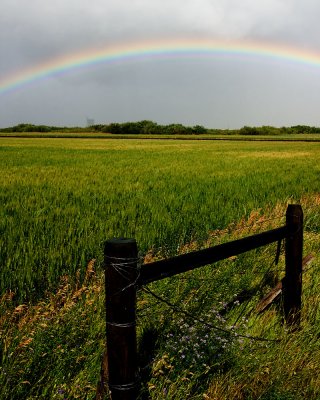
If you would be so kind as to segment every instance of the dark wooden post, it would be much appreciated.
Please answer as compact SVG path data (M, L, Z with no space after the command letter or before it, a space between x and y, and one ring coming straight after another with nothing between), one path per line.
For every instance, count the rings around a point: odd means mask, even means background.
M286 223L288 231L287 233L285 254L286 262L286 274L284 279L283 296L285 320L288 325L299 326L300 321L301 309L302 279L302 264L303 242L303 212L300 205L289 205L286 214Z
M138 276L138 256L137 245L135 239L114 239L106 241L104 250L105 264L106 311L107 354L108 366L108 386L111 393L112 400L136 400L139 388L139 382L137 360L136 325L136 283Z

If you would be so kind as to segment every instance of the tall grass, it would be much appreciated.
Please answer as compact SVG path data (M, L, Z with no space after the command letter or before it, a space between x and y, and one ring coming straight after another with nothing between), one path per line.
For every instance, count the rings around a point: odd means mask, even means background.
M283 251L276 267L273 262L277 250L274 245L147 286L152 292L172 303L172 308L143 290L138 292L138 337L142 383L141 398L162 399L265 399L319 399L320 383L317 371L320 360L319 343L319 229L320 225L319 176L320 144L283 143L185 142L132 140L127 141L48 139L1 139L0 178L1 191L0 246L1 265L0 330L0 399L95 399L105 341L103 277L101 266L103 240L116 236L136 237L145 262L170 254L184 252L282 225L287 202L302 202L305 213L305 254L316 253L312 268L304 272L302 329L290 334L281 323L281 304L273 306L264 314L257 314L255 307L259 300L283 276L284 262ZM266 342L255 341L252 336L267 338Z
M320 394L320 382L317 370L320 361L319 342L319 255L303 274L303 308L301 329L291 334L282 324L281 304L272 305L264 314L257 314L256 306L261 298L283 276L284 264L283 248L277 267L274 263L276 244L171 278L148 285L152 292L170 302L174 307L160 301L147 292L139 290L137 306L139 353L141 380L141 399L187 399L236 400L259 399L318 399ZM84 280L73 283L69 276L63 276L56 290L47 294L46 298L33 304L13 305L10 293L0 298L0 330L1 336L0 399L95 399L99 380L105 341L104 277L96 269L98 264L93 260L87 264ZM283 215L282 204L266 214L256 211L247 218L221 231L215 231L205 245L233 239L277 226ZM313 224L320 211L319 197L309 197L302 201L306 216L304 252L319 254L319 229ZM185 244L183 252L199 248L200 243ZM146 263L159 255L149 254L145 258ZM253 337L264 338L268 341L256 341ZM248 295L244 300L241 296L245 290Z
M0 175L1 195L0 226L1 238L0 247L1 273L0 292L13 291L16 299L32 299L55 287L61 275L67 273L74 277L78 269L83 274L87 260L97 257L100 264L102 243L108 238L124 236L137 238L142 253L152 248L161 248L164 254L175 253L181 244L195 240L205 240L209 232L226 226L230 223L248 215L253 209L270 207L279 201L285 202L289 199L297 200L305 193L318 191L320 144L282 143L222 143L186 141L182 142L166 141L121 140L117 141L74 139L7 139L1 138Z

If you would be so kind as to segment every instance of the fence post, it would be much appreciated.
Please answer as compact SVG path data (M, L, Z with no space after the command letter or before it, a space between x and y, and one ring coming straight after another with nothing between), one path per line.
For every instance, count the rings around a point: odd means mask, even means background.
M136 281L138 277L138 255L136 239L112 239L105 242L104 256L105 264L106 315L107 356L108 364L108 386L111 393L112 400L136 400L139 387L137 359L136 325Z
M302 278L302 264L303 242L303 212L300 205L288 205L286 216L286 224L288 231L286 239L285 254L286 273L284 281L283 293L283 297L285 320L288 325L292 325L299 326L300 322L301 310Z

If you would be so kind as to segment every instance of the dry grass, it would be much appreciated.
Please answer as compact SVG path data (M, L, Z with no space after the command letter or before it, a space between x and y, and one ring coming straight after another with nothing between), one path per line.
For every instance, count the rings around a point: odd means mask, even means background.
M317 339L320 333L318 327L320 297L317 290L319 279L316 274L319 263L319 233L306 230L305 235L305 254L313 251L316 255L316 259L311 268L304 274L304 304L302 330L289 336L283 331L282 341L276 346L265 349L257 348L255 352L250 348L239 351L237 361L231 369L212 374L205 391L202 386L198 393L191 395L198 384L199 377L187 370L181 371L180 376L174 379L167 376L175 373L170 356L160 353L152 367L152 375L147 387L153 399L182 399L183 393L190 393L190 399L230 400L250 400L261 399L270 400L301 399L316 400L320 394L320 377L317 371L320 360L320 350ZM42 334L62 324L70 325L74 323L74 314L88 321L88 342L94 343L95 335L89 334L93 318L103 295L103 278L95 269L96 259L91 259L87 265L83 281L80 283L80 273L74 283L67 275L62 276L56 292L49 293L38 303L13 305L14 293L8 292L1 297L0 332L3 345L2 351L8 363L10 353L16 359L16 364L26 365L28 358L41 351L41 358L44 363L43 369L44 377L48 373L47 367L57 371L66 363L65 358L70 357L63 343L56 346L54 350L55 364L45 363L50 351L38 343ZM180 246L179 252L183 253L277 227L284 222L284 215L287 203L280 203L263 214L262 210L253 210L248 217L229 225L226 229L211 231L207 240L203 243L194 241ZM59 390L70 398L93 399L96 394L101 362L100 356L95 356L95 369L84 363L89 357L83 353L85 347L80 347L75 357L69 360L72 365L82 365L82 369L74 379L68 381L67 377L50 377L51 381L46 383L50 389L47 396L33 398L62 398L54 394ZM264 336L265 329L276 324L279 332L278 313L274 307L258 317L255 316L249 334ZM19 385L24 387L24 393L31 393L32 387L39 387L40 393L44 384L41 379L36 384L20 367L16 367ZM305 211L306 221L315 208L320 206L320 195L304 196L300 201ZM152 249L144 256L144 263L151 262L164 256ZM142 297L138 301L139 308L152 306L152 302ZM186 301L200 292L195 291L186 295ZM78 326L69 328L76 334ZM163 310L159 320L165 321ZM90 381L85 375L93 375ZM164 396L164 386L168 397ZM296 398L292 397L295 392Z

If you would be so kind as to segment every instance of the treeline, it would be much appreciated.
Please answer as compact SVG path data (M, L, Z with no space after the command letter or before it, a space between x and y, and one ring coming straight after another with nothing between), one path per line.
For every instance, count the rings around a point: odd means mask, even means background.
M26 123L22 123L12 127L0 128L0 132L8 132L6 133L15 132L20 132L18 133L27 132L71 132L88 131L88 129L86 128L74 127L61 127L53 126L41 125L37 125ZM90 128L89 131L91 131Z
M320 134L320 127L316 127L304 125L298 125L290 127L283 127L279 128L270 126L253 127L245 126L239 129L216 129L206 128L201 125L189 126L185 126L179 123L166 125L162 125L152 121L144 120L143 121L105 124L96 124L85 128L81 127L63 127L28 124L19 124L13 127L1 128L0 132L14 133L29 132L62 132L69 133L73 132L104 133L119 135L200 135L204 134L213 135L275 135L298 134Z
M93 125L91 128L95 131L108 133L115 134L132 134L136 135L138 134L175 135L189 135L187 134L196 135L209 133L207 129L201 125L197 125L192 127L185 126L181 124L177 124L161 125L156 123L152 121L144 120L145 121L133 122L117 123L113 123L105 125L101 124L97 125Z
M245 126L236 132L242 135L268 135L291 134L313 134L320 133L320 127L316 127L304 125L297 125L290 127L284 127L278 128L270 126L254 127Z

